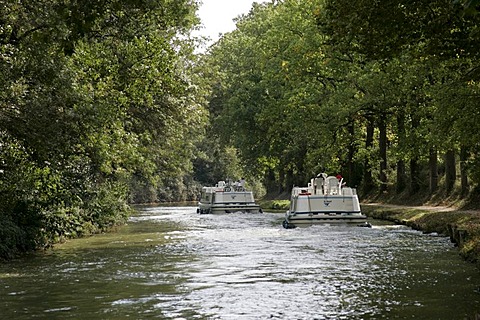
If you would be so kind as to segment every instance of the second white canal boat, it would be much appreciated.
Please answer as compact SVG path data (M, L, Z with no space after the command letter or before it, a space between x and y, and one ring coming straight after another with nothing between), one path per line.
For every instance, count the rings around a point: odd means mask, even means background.
M198 203L197 213L204 214L243 212L248 213L261 213L262 211L259 205L255 203L253 192L245 189L243 179L237 184L223 181L219 181L214 187L203 187L201 193L200 199Z

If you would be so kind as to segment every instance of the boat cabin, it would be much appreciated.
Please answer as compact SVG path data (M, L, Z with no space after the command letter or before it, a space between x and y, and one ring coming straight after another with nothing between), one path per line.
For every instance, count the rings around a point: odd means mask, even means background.
M349 187L346 187L344 181L343 183L343 178L339 180L336 176L321 177L317 176L316 178L312 178L310 182L307 187L294 187L292 191L292 196L305 195L320 195L324 196L343 195L348 196L356 194L356 190Z

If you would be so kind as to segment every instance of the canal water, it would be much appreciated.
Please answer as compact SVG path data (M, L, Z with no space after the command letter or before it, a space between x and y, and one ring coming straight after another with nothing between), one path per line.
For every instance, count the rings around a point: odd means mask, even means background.
M0 319L475 319L480 312L480 272L472 265L462 260L448 238L423 234L405 227L373 220L371 228L342 225L326 225L286 230L281 225L283 215L278 213L210 215L197 215L195 207L143 207L119 232L70 241L45 254L33 256L0 265Z

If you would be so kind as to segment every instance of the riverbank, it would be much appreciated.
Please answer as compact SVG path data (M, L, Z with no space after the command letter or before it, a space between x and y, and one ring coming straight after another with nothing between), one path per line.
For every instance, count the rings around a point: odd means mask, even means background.
M450 237L451 241L458 246L460 255L466 260L476 264L480 269L480 211L476 210L462 210L451 207L435 206L406 206L377 203L361 203L362 212L371 218L386 220L409 226L414 229L428 233L435 233ZM289 200L267 200L260 203L263 210L287 211L289 207Z

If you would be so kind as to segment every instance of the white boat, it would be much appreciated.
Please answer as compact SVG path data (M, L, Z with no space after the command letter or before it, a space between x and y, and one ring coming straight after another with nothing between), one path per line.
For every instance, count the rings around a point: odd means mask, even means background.
M311 180L307 187L294 187L291 194L290 210L286 214L283 224L284 228L292 228L298 226L302 226L325 223L340 223L344 222L353 223L366 223L367 217L362 214L356 189L350 187L346 187L343 182L343 178L332 176L328 176L323 173Z
M261 213L262 211L259 205L255 203L253 192L246 190L242 184L236 185L223 181L219 181L215 187L203 187L197 209L197 213L204 214L243 212L248 213Z

